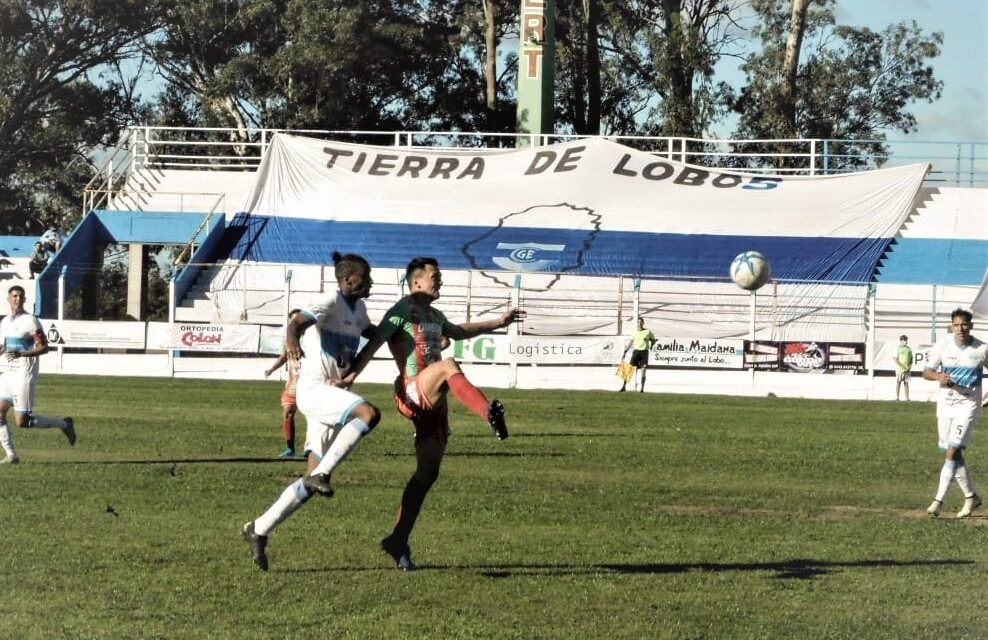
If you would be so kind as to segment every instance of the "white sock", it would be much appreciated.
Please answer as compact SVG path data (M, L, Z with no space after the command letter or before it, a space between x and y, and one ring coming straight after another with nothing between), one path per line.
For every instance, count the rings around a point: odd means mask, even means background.
M341 428L325 455L309 475L318 475L330 473L345 459L363 437L370 431L370 427L360 419L353 419Z
M62 429L66 428L67 424L64 419L51 417L40 415L36 415L32 414L28 424L28 428L57 428Z
M967 465L965 464L956 468L954 476L965 497L971 497L977 493L977 492L969 475Z
M935 499L941 502L944 502L950 483L954 476L956 467L956 462L949 459L945 461L941 470L938 490Z
M0 445L8 457L11 458L17 457L16 451L14 447L9 428L5 421L0 421Z
M287 487L269 509L254 521L254 530L259 535L266 536L302 506L311 496L302 483L301 478Z

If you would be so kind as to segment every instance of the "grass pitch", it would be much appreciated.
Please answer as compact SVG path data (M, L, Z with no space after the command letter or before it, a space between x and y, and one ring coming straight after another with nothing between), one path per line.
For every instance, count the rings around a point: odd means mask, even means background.
M80 442L71 449L57 431L15 431L22 465L0 467L0 638L483 638L607 638L988 638L983 610L988 590L988 510L964 522L952 519L962 500L955 485L940 521L924 517L942 462L935 446L933 405L553 391L497 391L507 409L512 438L499 444L477 418L454 406L451 449L411 541L421 571L401 575L377 546L389 531L402 488L414 466L408 424L396 414L385 386L363 385L357 390L383 409L383 421L336 473L334 499L315 498L270 537L271 571L257 572L239 535L241 525L259 515L303 469L302 461L280 461L279 383L42 376L37 395L39 413L75 416ZM975 480L988 488L988 434L976 433L970 459Z

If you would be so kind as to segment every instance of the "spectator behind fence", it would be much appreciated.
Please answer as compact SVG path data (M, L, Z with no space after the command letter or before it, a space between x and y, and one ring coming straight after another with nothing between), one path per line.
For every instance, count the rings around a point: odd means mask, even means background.
M47 267L50 256L45 244L38 240L34 245L34 249L30 257L29 264L30 278L34 279L35 275L40 273Z
M58 225L53 225L46 230L42 235L39 240L46 249L53 253L59 251L62 243L63 237L60 226Z

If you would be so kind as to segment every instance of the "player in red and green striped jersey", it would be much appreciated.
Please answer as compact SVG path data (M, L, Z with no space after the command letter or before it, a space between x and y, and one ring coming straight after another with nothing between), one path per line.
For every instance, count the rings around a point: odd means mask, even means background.
M406 281L411 291L388 311L378 326L378 336L370 341L361 352L344 382L351 384L379 347L386 341L400 371L395 383L395 403L400 413L411 420L415 428L416 471L409 480L403 493L394 531L380 543L401 570L415 570L408 542L413 527L429 490L438 477L449 434L447 392L451 394L472 412L489 423L497 439L502 440L508 437L503 407L497 399L491 401L467 379L456 360L441 356L443 338L462 340L503 328L524 318L525 311L511 307L495 320L454 324L431 304L440 297L442 278L437 259L419 256L411 261L406 270Z

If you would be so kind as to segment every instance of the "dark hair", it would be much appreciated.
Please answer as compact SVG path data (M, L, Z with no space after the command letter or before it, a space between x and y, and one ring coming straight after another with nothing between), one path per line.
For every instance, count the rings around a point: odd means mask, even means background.
M335 278L339 281L355 273L361 268L365 273L371 269L366 259L359 255L350 253L346 254L342 254L334 250L331 255L334 265Z
M424 257L420 256L412 259L408 264L406 271L406 282L409 282L414 276L418 272L430 265L438 269L439 264L436 258L430 257Z
M22 295L26 295L25 289L22 286L18 285L12 285L8 290L8 295L13 292L15 291L19 291Z
M900 341L907 341L908 339L908 337L904 334L899 336Z
M963 317L968 324L973 323L973 316L971 312L965 309L961 308L956 308L951 314L951 319L952 323L956 317Z

